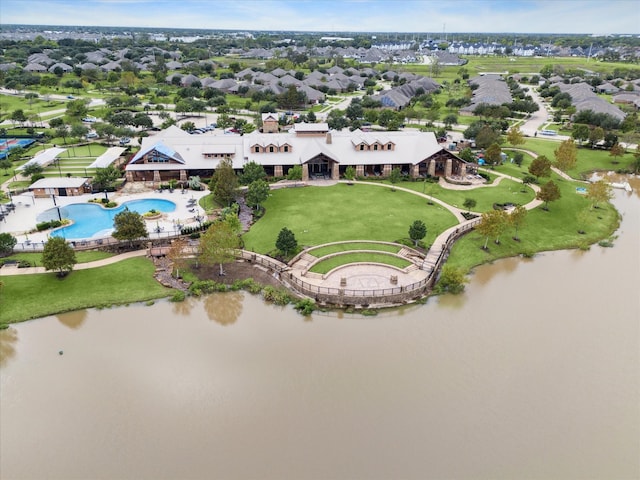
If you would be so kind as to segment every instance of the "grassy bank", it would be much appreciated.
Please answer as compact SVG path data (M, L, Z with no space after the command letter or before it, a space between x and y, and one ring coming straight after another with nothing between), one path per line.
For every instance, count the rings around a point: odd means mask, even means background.
M166 297L173 291L162 286L153 278L154 266L147 258L133 258L104 267L73 272L60 281L53 273L29 275L21 275L1 277L4 285L0 291L0 324L13 323L59 313L93 307L106 307Z
M455 243L448 259L447 264L463 268L466 272L478 265L502 258L519 255L532 255L538 252L563 249L584 248L612 235L619 226L619 214L611 204L603 204L600 208L591 209L588 200L575 192L575 183L555 178L554 180L561 190L562 198L555 202L550 203L548 212L539 207L529 212L523 227L518 230L519 241L512 240L516 230L510 228L500 237L501 243L496 245L493 238L489 239L488 250L482 250L486 239L475 230ZM584 234L577 233L584 229Z

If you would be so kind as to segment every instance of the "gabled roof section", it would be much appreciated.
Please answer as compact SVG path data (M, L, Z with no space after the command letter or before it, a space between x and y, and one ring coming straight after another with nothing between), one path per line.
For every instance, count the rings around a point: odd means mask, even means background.
M151 145L146 148L140 150L133 158L130 163L135 163L150 152L154 150L184 165L185 161L179 153L167 146L161 142L158 143Z

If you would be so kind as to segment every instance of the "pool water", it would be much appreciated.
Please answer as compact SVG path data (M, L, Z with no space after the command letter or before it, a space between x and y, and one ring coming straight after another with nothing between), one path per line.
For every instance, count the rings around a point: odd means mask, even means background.
M115 216L126 208L137 213L143 214L153 209L165 213L173 212L177 206L174 202L162 199L140 199L126 202L114 209L107 209L98 204L91 203L73 204L60 208L61 218L67 218L73 221L72 225L53 231L50 235L72 239L84 239L109 236L113 231L113 220ZM44 212L38 220L43 221L57 218L57 210L53 208Z

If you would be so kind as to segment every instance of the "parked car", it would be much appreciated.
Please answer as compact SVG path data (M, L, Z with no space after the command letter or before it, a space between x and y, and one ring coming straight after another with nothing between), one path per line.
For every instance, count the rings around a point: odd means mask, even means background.
M86 138L89 139L98 138L98 134L95 132L90 132L86 134Z
M126 145L130 143L131 139L127 137L124 137L119 140L120 145Z

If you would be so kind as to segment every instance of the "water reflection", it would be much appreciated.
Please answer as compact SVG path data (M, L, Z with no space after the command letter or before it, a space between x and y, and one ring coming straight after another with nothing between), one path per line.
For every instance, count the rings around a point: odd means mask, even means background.
M13 326L8 328L0 331L0 366L5 366L10 359L14 357L16 352L15 348L18 338L18 334L17 330Z
M239 292L227 292L225 293L215 293L204 296L203 301L204 308L208 318L224 326L230 325L236 322L242 312L243 306L243 294Z
M183 316L189 316L197 300L192 297L187 297L184 301L178 302L173 303L173 307L172 309L175 314Z
M80 328L85 321L87 317L87 310L80 310L78 311L70 312L62 314L56 315L56 317L60 323L71 329L76 329Z

